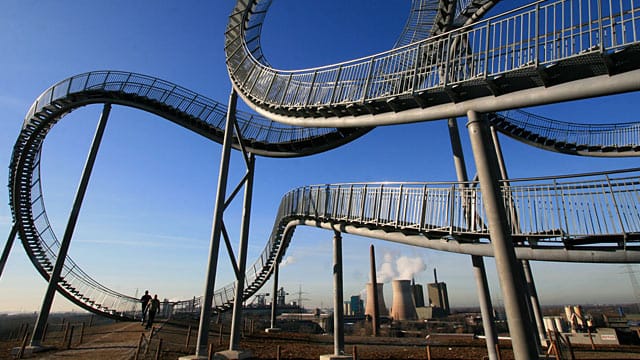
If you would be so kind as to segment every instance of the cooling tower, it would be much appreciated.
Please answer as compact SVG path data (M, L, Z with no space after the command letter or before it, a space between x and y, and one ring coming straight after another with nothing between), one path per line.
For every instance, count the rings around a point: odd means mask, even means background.
M392 280L393 298L393 304L391 310L391 317L395 320L416 320L417 316L415 304L413 297L413 293L410 280Z
M373 317L374 313L373 290L373 283L367 283L366 292L367 290L367 296L366 303L365 314ZM388 316L388 311L385 304L383 294L383 283L377 283L377 292L379 315L382 316Z

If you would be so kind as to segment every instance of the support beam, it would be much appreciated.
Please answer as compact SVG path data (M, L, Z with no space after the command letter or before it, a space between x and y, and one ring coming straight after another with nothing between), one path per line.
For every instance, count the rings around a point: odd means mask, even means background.
M220 164L215 206L213 218L207 274L205 285L204 297L201 311L197 343L196 348L196 358L207 358L208 348L208 338L213 300L213 295L215 288L215 282L222 225L228 177L233 130L232 124L235 120L237 100L237 94L233 89L230 95Z
M274 266L273 281L273 286L272 299L270 319L270 328L265 330L269 332L280 330L276 328L276 320L277 306L278 292L279 270L279 259L276 258Z
M530 265L528 260L521 260L522 270L527 286L527 291L528 297L527 302L532 321L535 325L534 332L536 332L535 340L540 351L542 351L542 344L545 343L547 338L536 288ZM502 180L507 181L508 175L497 131L495 126L490 126L492 140L495 149ZM518 224L519 215L512 203L509 203L509 209L512 222L512 230L520 231Z
M479 178L485 210L489 226L489 230L500 284L502 290L515 359L520 360L538 359L538 351L535 343L525 299L526 290L523 279L517 275L522 274L520 265L517 261L507 220L506 210L502 201L501 190L499 184L500 174L495 153L492 149L488 123L477 112L470 110L467 114L469 122L467 124Z
M61 275L75 227L90 178L91 174L111 109L111 104L107 103L104 106L91 146L81 177L80 181L61 243L54 267L50 275L48 285L31 339L30 346L35 347L40 347L57 287L61 279Z
M333 274L334 296L334 354L320 356L320 360L351 359L351 356L344 355L344 325L343 302L343 284L342 251L342 237L340 231L334 231L333 246Z
M498 355L496 349L496 345L498 344L497 333L487 277L483 257L471 255L472 261L474 277L476 283L485 337L489 360L498 360ZM457 120L454 118L448 118L448 125L455 167L458 181L464 183L468 181L468 175L466 169L466 164L463 153ZM468 207L465 211L467 224L471 223L471 217L475 216Z
M1 278L4 268L8 259L8 257L14 242L17 235L17 224L14 223L10 232L10 234L5 245L2 255L0 258L0 278Z
M255 156L250 154L247 164L247 168L248 176L246 177L244 199L242 216L241 237L238 258L238 274L235 288L234 303L232 317L229 351L237 351L240 338L240 329L242 322L242 312L244 292L247 252L248 244L251 211L253 188Z

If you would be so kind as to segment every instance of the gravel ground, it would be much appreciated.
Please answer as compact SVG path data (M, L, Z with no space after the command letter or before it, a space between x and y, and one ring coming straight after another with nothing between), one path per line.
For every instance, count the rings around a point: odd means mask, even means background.
M195 345L197 333L194 327L189 337L187 328L169 324L158 324L150 342L146 342L151 334L137 323L117 323L86 328L80 344L80 329L75 329L70 349L66 349L62 333L50 333L45 345L57 346L57 349L24 357L31 359L71 359L124 360L135 359L138 345L143 337L141 350L137 359L156 359L157 351L160 346L159 359L176 359L181 356L195 353ZM255 359L276 359L279 350L281 359L319 359L320 355L333 354L334 350L332 336L293 333L275 333L267 334L259 332L244 335L238 348L251 351ZM415 338L389 338L355 337L347 336L345 340L345 352L349 354L357 353L357 359L427 359L427 343L425 339ZM467 359L471 360L481 359L486 356L486 350L483 340L467 338L462 339L450 338L443 338L429 346L432 360ZM640 359L640 346L621 346L592 350L588 348L575 348L576 359ZM219 334L219 327L213 326L209 336L213 351L222 351L228 348L228 333ZM20 346L20 340L0 341L0 359L12 359L11 349ZM505 342L501 344L501 360L513 359L509 344Z

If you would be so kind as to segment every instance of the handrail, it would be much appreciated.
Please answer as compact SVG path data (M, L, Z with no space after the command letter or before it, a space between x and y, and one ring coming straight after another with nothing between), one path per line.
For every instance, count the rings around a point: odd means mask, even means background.
M141 96L159 101L167 105L171 105L189 115L202 120L220 129L223 125L227 110L226 105L170 82L142 74L120 71L105 70L88 72L70 77L55 84L41 94L36 100L26 115L23 127L27 125L35 114L56 101L71 95L88 91L115 90L123 93ZM247 129L242 134L243 139L272 144L299 142L337 131L333 128L312 128L288 125L275 122L258 115L242 111L238 111L236 116L241 128ZM273 141L284 137L284 141Z
M51 128L62 117L74 109L93 103L112 103L135 107L161 116L215 141L221 142L224 131L223 125L227 110L226 106L175 84L146 75L119 71L93 71L68 78L45 90L31 106L24 120L21 132L14 146L10 167L10 200L15 221L19 228L20 236L30 258L43 277L48 278L60 244L51 226L46 213L40 178L40 153L44 139ZM234 147L242 147L258 155L280 157L302 156L324 151L346 143L365 133L370 129L305 128L276 123L263 117L239 111L236 116L243 143L235 143ZM136 308L137 299L112 290L91 278L71 258L67 258L63 270L64 278L58 286L68 298L87 309L115 317L132 317Z
M540 139L542 145L549 144L546 148L557 151L568 148L567 152L590 156L603 156L613 151L619 153L625 153L629 156L637 156L640 148L640 122L606 123L575 123L556 120L520 110L512 110L498 113L494 116L490 116L490 120L505 134L521 140L526 140L527 136L519 136L513 133L514 127L522 133L529 133L534 134L536 139ZM506 124L500 121L506 119Z
M303 70L277 70L254 59L244 46L242 30L227 33L227 66L234 86L252 103L266 112L293 115L286 112L297 109L302 113L320 116L321 112L311 113L312 109L368 103L404 97L429 91L442 91L449 86L461 85L518 71L531 66L553 66L559 62L592 54L608 54L639 43L636 23L640 22L640 3L609 0L607 11L599 11L591 0L546 0L527 5L510 12L461 28L395 49L350 61ZM249 16L250 12L239 2L233 13ZM268 79L278 89L267 91L266 86L260 85L260 79ZM248 89L247 82L255 85ZM368 88L365 84L375 84Z

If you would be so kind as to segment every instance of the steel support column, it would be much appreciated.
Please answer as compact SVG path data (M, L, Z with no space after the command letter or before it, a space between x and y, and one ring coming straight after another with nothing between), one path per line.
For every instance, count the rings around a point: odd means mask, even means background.
M537 333L535 339L540 350L542 350L542 344L547 338L536 288L530 265L529 260L524 259L521 260L523 275L527 285L527 291L528 297L527 302L531 319L535 326L534 331ZM495 126L490 126L491 135L497 158L502 180L508 181L508 175L497 131ZM517 224L518 214L514 206L510 202L510 211L513 224ZM512 229L516 231L521 229Z
M241 238L238 257L238 271L235 289L234 303L232 316L231 333L229 350L238 350L237 346L240 336L240 328L242 321L242 312L244 293L246 263L250 221L252 200L255 160L255 156L251 153L248 158L247 167L248 166L245 187L241 231Z
M201 311L197 344L196 349L196 357L206 357L208 349L208 337L215 286L220 239L222 227L228 177L232 138L234 132L232 123L235 121L237 100L237 94L233 89L229 98L229 104L225 127L219 172L214 213L212 222L212 226L208 264L204 295Z
M472 261L474 277L476 283L486 343L489 359L494 360L499 359L495 348L498 343L493 313L493 309L483 257L472 255ZM463 182L468 181L468 176L457 123L456 118L448 118L448 125L455 167L458 181ZM469 216L476 216L470 213L471 209L465 209L465 213ZM471 219L466 219L469 224Z
M519 268L520 264L517 262L510 232L507 222L506 210L503 203L499 183L500 176L495 151L492 151L490 134L488 124L477 112L470 110L466 113L469 121L467 125L479 178L483 201L488 222L491 241L495 259L498 276L502 290L515 359L529 360L538 358L538 353L533 334L525 299L526 289Z
M17 235L17 224L14 223L10 232L10 234L5 245L2 255L0 258L0 278L1 278L3 271L4 268L8 259L9 254L13 245L15 239Z
M61 279L61 275L75 227L90 178L91 174L111 109L111 104L105 104L88 154L75 197L63 237L61 241L55 264L50 276L48 285L38 317L35 325L30 344L32 346L40 346L43 338L44 332L55 294L58 284Z
M342 251L342 237L340 232L335 231L333 241L333 266L334 300L334 355L338 356L344 354L344 325L343 302L343 274Z
M273 281L273 292L271 308L270 323L270 329L275 329L276 321L276 316L278 293L279 267L279 262L277 258L276 258L274 266Z

